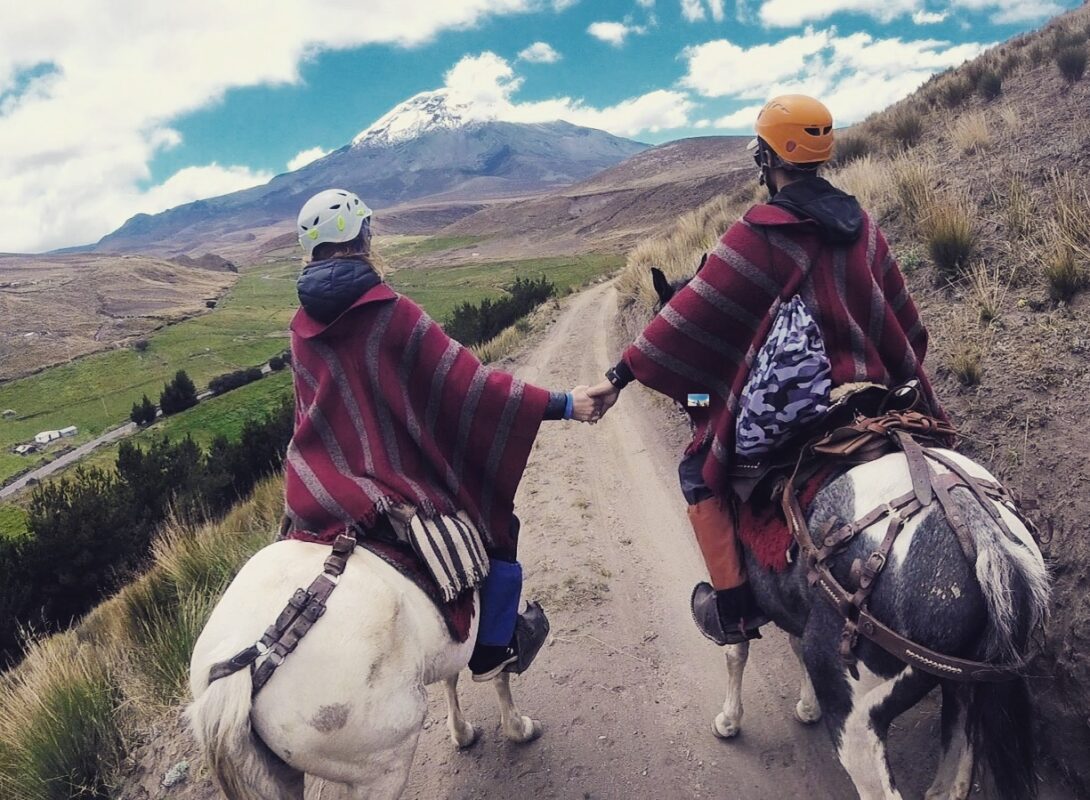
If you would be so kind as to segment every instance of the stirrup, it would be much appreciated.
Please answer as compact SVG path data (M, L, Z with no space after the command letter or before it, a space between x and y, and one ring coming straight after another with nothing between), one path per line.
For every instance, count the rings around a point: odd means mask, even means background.
M525 611L519 614L516 623L514 638L514 646L517 657L513 662L504 667L504 671L520 674L529 668L547 639L550 629L550 624L539 602L535 601L528 604Z
M735 625L724 625L719 610L716 591L708 582L700 582L694 588L691 598L691 613L698 630L707 638L719 646L738 644L749 640L763 638L758 628L770 620L761 615L751 620L742 619Z

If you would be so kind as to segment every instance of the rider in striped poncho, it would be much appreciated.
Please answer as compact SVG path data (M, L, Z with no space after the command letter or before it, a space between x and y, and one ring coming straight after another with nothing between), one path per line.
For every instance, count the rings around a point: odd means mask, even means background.
M696 432L679 470L692 524L712 581L698 585L693 596L694 617L703 633L721 645L755 637L765 618L753 601L737 542L735 504L730 483L755 450L770 449L827 405L835 388L863 382L891 386L916 378L933 415L942 415L922 367L928 336L880 229L854 199L817 176L817 168L833 155L832 116L824 105L811 98L792 94L769 101L758 118L755 157L771 202L753 207L724 234L696 276L672 297L591 395L602 399L606 410L633 379L688 406ZM758 365L763 381L749 382Z
M370 259L370 210L351 192L327 189L307 202L299 217L299 240L311 258L297 284L302 306L291 323L296 422L285 465L286 505L293 538L327 543L347 528L365 536L382 536L395 527L389 515L411 509L412 519L425 522L409 529L429 530L438 551L429 554L439 584L474 587L480 575L452 575L450 566L467 547L452 541L452 530L467 520L479 533L488 556L487 575L480 584L481 616L476 650L470 663L475 679L489 679L519 658L514 631L523 578L517 555L518 520L513 514L514 497L542 420L596 419L596 405L582 389L553 393L482 365L472 352L450 338L420 307L385 284Z

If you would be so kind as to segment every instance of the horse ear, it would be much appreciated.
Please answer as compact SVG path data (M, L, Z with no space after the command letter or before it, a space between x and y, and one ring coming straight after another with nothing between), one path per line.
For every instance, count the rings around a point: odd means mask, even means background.
M666 304L670 300L674 293L673 289L663 272L658 267L652 267L651 269L653 286L662 304Z

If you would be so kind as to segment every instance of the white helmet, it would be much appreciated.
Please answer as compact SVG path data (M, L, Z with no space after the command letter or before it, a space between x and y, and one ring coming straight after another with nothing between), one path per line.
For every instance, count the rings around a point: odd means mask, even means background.
M315 246L325 242L339 243L351 241L357 237L365 221L371 217L372 211L357 195L349 191L338 189L329 189L312 196L302 207L297 220L299 242L308 255L312 256Z

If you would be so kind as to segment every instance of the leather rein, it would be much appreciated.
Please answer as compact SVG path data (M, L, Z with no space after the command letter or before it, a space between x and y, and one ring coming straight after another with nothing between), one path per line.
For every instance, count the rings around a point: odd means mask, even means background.
M869 598L888 562L890 551L906 523L937 500L970 564L974 564L977 556L974 538L964 516L949 494L953 488L964 488L974 496L1007 538L1024 547L1024 543L1008 528L992 501L1002 503L1025 524L1036 539L1035 526L1021 515L1009 493L999 484L971 476L961 465L933 447L922 445L916 438L931 442L956 435L949 423L910 410L863 419L834 430L805 447L781 494L782 508L807 569L807 579L844 619L839 646L840 656L853 675L857 675L855 650L862 636L908 665L945 679L960 681L1003 681L1019 678L1024 672L1024 663L995 664L954 657L931 650L905 637L876 619L869 609ZM852 465L862 464L898 450L906 455L913 490L881 505L854 522L838 524L832 519L814 538L798 499L797 486L800 476L813 474L830 459L838 459ZM850 570L850 587L841 584L832 573L830 560L845 549L861 532L887 518L886 535L866 559L856 559ZM939 474L930 463L946 468Z

